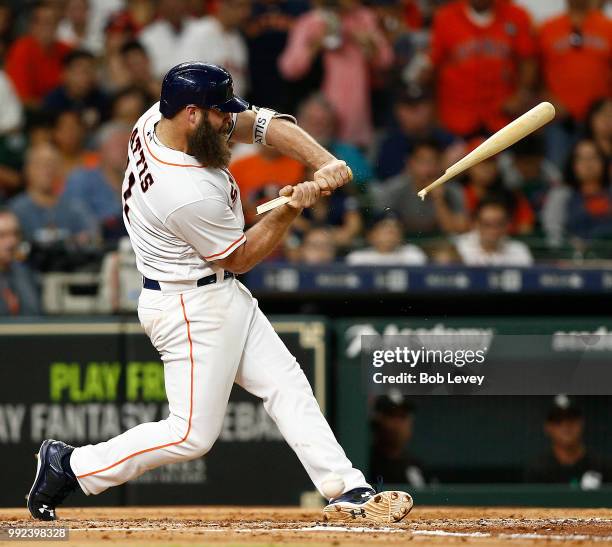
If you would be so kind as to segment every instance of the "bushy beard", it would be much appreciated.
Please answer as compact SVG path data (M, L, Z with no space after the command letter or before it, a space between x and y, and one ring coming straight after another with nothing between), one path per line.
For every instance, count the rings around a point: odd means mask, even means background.
M213 127L209 121L207 116L205 116L195 130L193 134L188 137L188 153L197 159L199 163L205 166L215 168L226 168L229 164L231 156L231 151L227 139L227 128L223 128L221 132Z

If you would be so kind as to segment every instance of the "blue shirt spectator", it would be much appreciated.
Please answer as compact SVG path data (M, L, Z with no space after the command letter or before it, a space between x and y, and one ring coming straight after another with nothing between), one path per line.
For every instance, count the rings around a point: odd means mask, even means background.
M80 50L75 50L68 54L64 60L63 83L51 91L45 98L43 102L43 110L53 114L58 114L69 110L78 112L82 117L83 121L88 128L92 128L96 126L108 116L109 101L107 95L98 87L94 55L88 52Z
M542 222L551 245L558 246L567 236L586 240L612 236L612 194L610 188L606 158L595 142L589 139L582 139L574 147L565 174L566 185L554 188L548 193L542 213Z
M347 194L345 188L340 188L326 198L321 199L312 207L305 209L302 216L294 225L296 231L304 233L316 226L326 226L336 246L341 247L350 247L362 231L363 221L356 198Z
M67 181L65 192L63 197L65 201L70 202L79 201L77 202L86 203L91 211L103 226L105 223L114 224L115 218L121 220L121 202L120 195L114 187L108 182L102 169L99 167L91 169L82 168L74 170Z
M7 209L0 209L0 316L31 315L38 315L40 311L39 300L36 281L31 271L24 265L13 260L20 241L18 220L13 212Z
M72 243L86 245L94 242L97 236L97 224L95 218L84 203L63 196L59 198L54 192L54 183L59 172L59 157L57 151L49 145L41 144L31 149L28 153L25 166L26 192L12 199L9 203L9 207L18 217L24 238L29 241L44 246L55 243Z
M62 197L52 204L43 204L39 202L29 193L25 193L14 198L9 202L9 206L19 219L24 237L27 241L45 244L61 240L92 238L95 234L95 224L84 204L69 198Z
M124 174L126 157L130 134L129 127L119 123L113 123L105 126L100 130L98 139L99 143L100 163L98 167L91 169L76 169L67 180L64 197L84 203L95 216L102 230L103 239L107 242L116 241L127 234L123 223L122 214L121 188Z
M435 122L433 101L429 95L419 87L411 86L402 92L395 101L394 116L397 126L390 129L380 143L377 151L375 168L377 177L382 180L392 177L402 172L407 159L413 151L415 142L426 140L434 141L442 151L453 142L454 138L451 134L436 126Z

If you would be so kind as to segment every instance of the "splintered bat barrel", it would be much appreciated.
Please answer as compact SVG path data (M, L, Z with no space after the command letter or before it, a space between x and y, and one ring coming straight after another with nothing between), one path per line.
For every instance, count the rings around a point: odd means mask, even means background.
M511 146L520 140L543 126L554 118L555 114L554 106L548 102L542 102L494 134L470 153L447 169L443 175L425 188L418 192L418 196L423 200L430 191L457 176L466 170L500 152Z

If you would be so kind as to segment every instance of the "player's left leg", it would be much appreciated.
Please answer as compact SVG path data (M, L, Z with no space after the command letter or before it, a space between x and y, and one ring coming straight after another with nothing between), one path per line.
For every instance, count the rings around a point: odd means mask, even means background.
M335 473L341 476L345 484L345 493L329 503L324 512L325 518L343 521L359 520L378 523L396 522L404 518L412 508L412 498L405 492L387 492L375 493L366 481L362 472L354 468L333 433L322 413L306 377L295 358L288 350L258 307L250 324L242 358L235 381L251 393L263 399L264 407L300 460L316 487L322 495L321 483L328 474Z
M263 399L265 409L275 422L286 440L296 453L316 487L321 491L321 481L332 472L342 476L347 490L362 487L370 488L361 471L354 468L341 447L324 417L314 396L310 385L295 357L291 354L261 311L257 309L253 317L236 379L237 383L251 393Z

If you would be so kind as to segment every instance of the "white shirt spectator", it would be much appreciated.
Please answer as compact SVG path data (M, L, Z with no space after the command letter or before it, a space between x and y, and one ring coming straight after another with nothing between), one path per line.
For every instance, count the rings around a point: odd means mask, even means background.
M224 67L231 73L234 84L234 92L239 95L245 95L248 91L248 50L244 39L238 30L226 31L215 17L209 16L203 18L191 25L184 37L180 58L185 61L190 60L217 64Z
M20 127L23 120L23 111L21 103L13 87L12 83L4 71L0 70L0 104L3 106L0 110L0 134L4 134Z
M162 78L170 68L184 61L193 59L193 54L189 57L184 57L184 53L186 49L183 44L186 36L189 34L189 29L196 23L195 19L189 17L183 20L181 29L177 32L173 26L169 21L162 19L156 21L145 27L139 36L139 40L145 48L152 62L154 74L157 78Z
M126 0L89 0L90 17L92 26L94 28L103 35L104 33L105 27L111 15L125 8L127 3Z
M533 263L533 258L528 248L524 243L507 238L500 243L497 250L493 252L489 252L483 249L480 243L480 237L478 231L474 231L457 236L455 243L458 252L461 257L464 264L471 266L513 266L517 267L526 266L531 266Z
M58 25L57 32L57 39L73 47L86 50L95 55L99 55L103 52L104 46L104 36L101 28L94 26L90 17L87 27L85 35L82 41L77 35L71 21L67 19L62 19Z
M389 253L382 253L371 247L365 249L353 251L346 256L346 262L351 265L367 265L390 266L418 266L423 265L427 262L427 258L425 254L419 247L410 244L406 244Z

